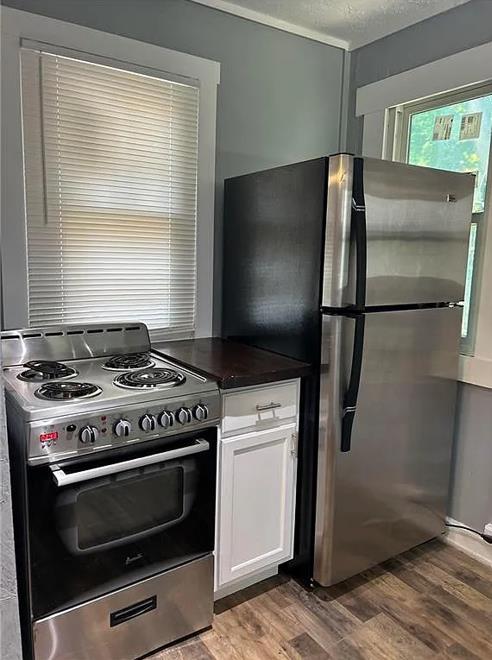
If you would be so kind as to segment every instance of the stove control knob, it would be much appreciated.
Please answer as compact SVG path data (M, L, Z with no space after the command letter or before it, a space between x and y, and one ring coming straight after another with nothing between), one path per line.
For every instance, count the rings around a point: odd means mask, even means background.
M194 407L193 412L194 417L197 421L201 422L206 420L208 416L208 411L209 413L207 406L203 404L199 404Z
M121 419L116 422L114 428L114 432L117 437L127 437L131 433L132 427L130 422L126 420Z
M97 428L93 426L88 425L81 428L79 436L80 442L85 444L88 443L95 443L98 437L99 433Z
M150 414L146 414L141 417L139 421L140 427L144 432L154 431L156 427L157 423L157 419L156 419L155 415Z
M172 427L174 424L174 415L172 412L168 411L163 411L159 416L158 421L160 425L161 426L166 429Z
M183 425L191 422L192 420L192 414L190 410L187 408L183 407L181 408L180 408L176 411L175 416L178 422Z

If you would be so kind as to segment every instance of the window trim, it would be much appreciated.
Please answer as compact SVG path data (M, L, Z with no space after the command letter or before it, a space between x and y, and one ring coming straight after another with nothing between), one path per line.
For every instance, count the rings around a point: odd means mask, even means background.
M491 80L490 63L492 56L492 42L482 45L363 86L357 89L356 115L364 119L362 155L378 158L388 158L391 150L384 136L386 126L396 120L389 115L387 109L400 106L416 99L424 99L454 90L466 91L467 87L477 87ZM459 381L492 389L492 307L486 298L490 298L490 289L487 285L492 279L492 186L488 185L488 189L479 264L476 298L478 302L473 356L460 355Z
M423 99L453 90L470 86L475 86L490 79L490 62L492 58L492 42L481 45L377 81L358 88L356 94L356 115L365 117L383 111L387 108L419 99Z
M386 148L391 149L393 156L393 160L397 160L405 163L407 154L410 124L410 119L411 115L434 109L438 107L452 105L459 102L490 95L492 94L492 80L474 86L470 86L442 94L438 94L426 99L400 105L387 109L388 116L387 121L391 121L391 115L394 113L398 118L398 122L395 120L393 131L385 129L385 138L387 142Z
M453 91L435 95L425 99L399 105L386 110L383 149L383 157L401 162L407 162L409 140L410 136L410 122L412 115L469 100L492 95L492 80L476 85L470 85ZM472 213L472 225L475 225L475 239L479 248L475 254L471 292L471 302L467 336L461 340L461 354L473 358L477 329L478 303L481 287L480 274L483 257L484 239L484 232L486 224L487 210L487 205L482 213ZM489 162L486 190L492 185L492 140L490 146L491 151Z
M28 323L27 241L25 212L22 137L20 62L21 42L31 41L52 45L54 49L80 51L84 56L115 63L134 71L161 72L163 77L193 80L200 88L197 210L197 265L196 288L196 337L210 336L212 332L213 292L215 169L217 88L220 81L220 63L120 36L9 8L1 7L2 41L1 45L2 75L1 113L2 119L2 174L1 217L2 326L6 328L26 327ZM165 334L152 331L152 340L165 339Z

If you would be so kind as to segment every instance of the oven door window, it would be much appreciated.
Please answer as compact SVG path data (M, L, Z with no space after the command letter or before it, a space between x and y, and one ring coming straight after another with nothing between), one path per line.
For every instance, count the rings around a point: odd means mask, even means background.
M197 468L195 459L189 459L180 463L165 464L128 472L115 476L94 480L86 484L66 488L57 498L56 507L57 530L67 549L74 554L98 551L136 541L164 530L183 521L190 511L196 494Z

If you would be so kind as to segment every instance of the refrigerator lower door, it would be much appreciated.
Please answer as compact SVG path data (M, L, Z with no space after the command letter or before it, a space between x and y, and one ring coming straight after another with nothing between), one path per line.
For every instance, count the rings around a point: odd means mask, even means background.
M461 307L447 308L368 313L364 315L363 336L356 337L357 317L323 315L320 397L320 431L318 465L314 579L328 587L444 532L451 457L461 316ZM352 418L348 427L342 423L343 407ZM359 370L354 363L354 356L361 358ZM353 387L354 373L358 381L357 392ZM352 401L347 401L347 393L352 389ZM362 340L362 351L356 349ZM343 425L346 438L342 438Z

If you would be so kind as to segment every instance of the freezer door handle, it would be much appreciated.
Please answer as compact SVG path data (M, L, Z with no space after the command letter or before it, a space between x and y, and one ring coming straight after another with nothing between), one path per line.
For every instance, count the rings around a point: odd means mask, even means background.
M363 164L364 162L362 158L354 158L351 220L352 234L355 242L356 254L355 275L356 279L355 294L355 305L358 310L362 310L365 306L366 296L367 262L367 241L366 212L363 177Z
M349 452L351 448L351 438L354 419L356 414L357 402L361 376L364 340L365 315L355 316L355 327L351 369L348 387L344 397L341 434L341 452Z

